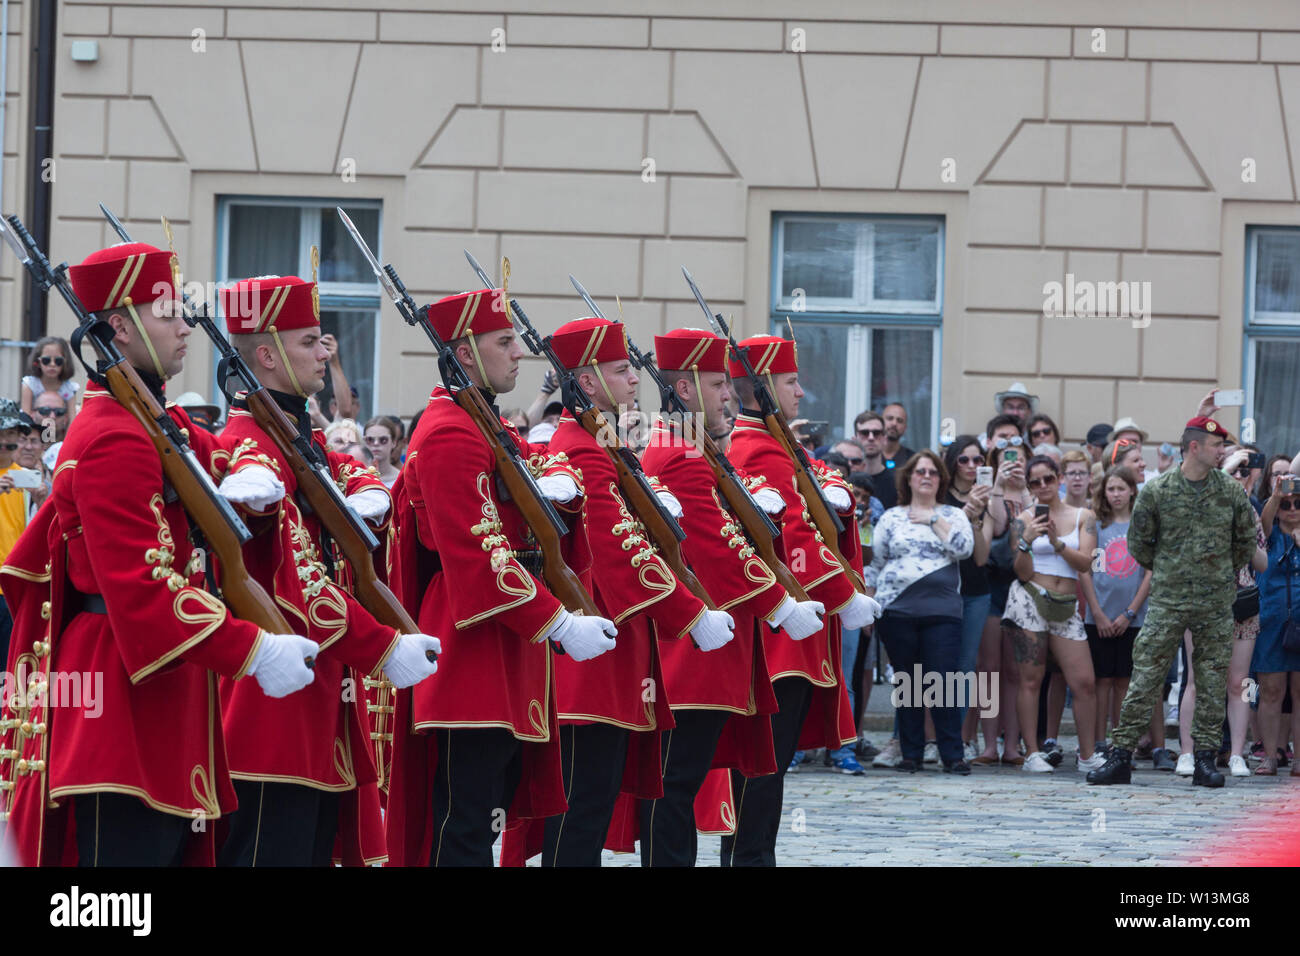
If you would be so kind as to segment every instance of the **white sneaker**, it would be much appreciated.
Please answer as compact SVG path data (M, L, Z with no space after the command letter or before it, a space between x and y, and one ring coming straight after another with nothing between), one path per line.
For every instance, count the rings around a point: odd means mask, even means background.
M1230 775L1239 777L1250 776L1250 771L1244 758L1238 754L1233 754L1229 760L1229 765Z
M1032 754L1027 757L1021 769L1028 772L1047 773L1053 772L1054 769L1048 761L1045 753L1040 751Z
M1194 758L1191 752L1186 752L1179 755L1175 770L1176 774L1184 776L1190 776L1194 774Z
M939 763L939 754L936 742L926 742L923 755L923 762L930 764Z
M872 767L890 768L898 766L902 760L901 748L898 739L890 739L886 745L872 761Z
M1077 770L1081 772L1087 772L1098 769L1104 765L1105 759L1100 751L1094 750L1093 755L1085 760L1080 756L1077 755Z
M963 746L963 759L968 763L974 760L979 753L979 751L974 744L970 742L966 742Z

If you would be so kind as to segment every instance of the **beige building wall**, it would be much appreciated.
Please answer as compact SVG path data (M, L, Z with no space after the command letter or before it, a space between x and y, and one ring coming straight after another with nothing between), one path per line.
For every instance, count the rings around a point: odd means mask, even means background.
M1207 387L1242 385L1242 274L1246 224L1295 221L1295 158L1300 127L1300 4L1281 2L1190 5L1092 0L1064 5L938 0L921 8L909 2L650 0L622 4L504 0L496 4L387 2L297 4L264 0L255 4L61 3L56 113L55 255L75 261L111 239L95 209L100 199L119 209L141 238L161 242L157 215L173 219L186 278L206 278L216 266L216 196L229 194L382 199L384 251L421 301L474 286L460 250L467 246L485 263L510 255L513 289L543 331L583 312L565 277L574 271L604 305L620 294L634 339L702 319L677 269L687 262L718 308L735 312L748 335L768 329L772 210L943 214L946 225L940 414L964 429L983 426L995 391L1023 379L1074 441L1093 423L1133 414L1160 440L1175 438ZM381 324L378 408L409 414L420 406L436 374L426 342L387 307ZM1151 324L1044 317L1044 283L1077 280L1151 282ZM206 346L193 350L181 388L212 392ZM5 208L12 208L19 152L11 115L5 143ZM0 266L3 335L14 336L12 260ZM100 61L73 64L66 50L73 39L98 39ZM543 367L531 361L510 404L531 401ZM67 310L52 303L50 329L68 334Z

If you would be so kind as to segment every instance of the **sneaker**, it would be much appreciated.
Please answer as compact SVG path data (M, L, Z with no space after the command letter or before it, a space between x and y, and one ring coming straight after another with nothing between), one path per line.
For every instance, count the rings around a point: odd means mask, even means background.
M1152 757L1154 770L1165 771L1174 771L1176 767L1174 759L1167 748L1156 748L1153 752Z
M1063 750L1055 739L1049 739L1044 741L1042 751L1053 768L1058 767L1063 762L1064 756Z
M979 755L979 751L973 742L966 742L963 746L963 762L970 763Z
M787 774L799 772L798 768L804 759L804 751L796 751L787 769Z
M925 744L923 756L923 763L939 763L939 754L936 741L930 741Z
M1176 766L1175 772L1181 776L1192 776L1195 770L1195 765L1192 753L1188 752L1179 755Z
M1265 757L1265 753L1262 741L1257 741L1252 745L1249 756L1257 760L1261 760Z
M855 746L855 756L861 759L870 760L880 753L879 748L874 747L867 738L865 734L861 734Z
M911 773L915 773L921 770L922 766L916 762L910 759L901 758L901 755L898 762L893 765L895 769L901 772Z
M841 772L845 774L856 775L865 775L865 768L851 755L846 755L834 760L834 766Z
M1040 751L1027 756L1021 768L1024 771L1042 773L1052 772L1054 768L1047 758L1046 754Z
M964 760L951 764L945 764L942 772L961 775L971 775L971 770L970 765Z
M898 766L903 760L900 745L897 739L890 739L884 749L880 751L872 761L872 767L890 768Z
M1102 752L1095 750L1092 756L1086 760L1077 755L1077 770L1084 773L1099 769L1105 764L1106 759Z
M1230 775L1237 777L1249 776L1250 772L1245 761L1241 755L1237 754L1232 754L1229 759L1228 766Z

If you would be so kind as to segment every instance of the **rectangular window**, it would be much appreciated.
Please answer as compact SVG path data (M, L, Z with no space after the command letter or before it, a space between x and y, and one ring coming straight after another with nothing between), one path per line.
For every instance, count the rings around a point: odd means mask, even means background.
M800 347L800 380L805 392L799 416L810 420L828 444L853 432L853 420L859 412L901 402L909 416L903 443L915 449L937 443L942 296L944 224L941 217L903 216L836 216L805 214L774 214L773 229L772 331L788 336L788 322Z
M1268 227L1247 229L1247 255L1245 335L1245 380L1246 404L1242 411L1243 439L1261 448L1266 454L1291 452L1300 433L1300 408L1295 401L1295 383L1300 380L1300 229Z
M294 275L309 281L312 275L310 247L317 246L320 256L318 279L323 332L337 337L341 362L350 387L357 390L361 424L374 413L379 347L380 293L372 272L334 211L338 201L258 197L223 197L218 200L218 283L227 284L258 275ZM377 256L380 252L380 202L360 201L341 204ZM326 385L318 398L327 418L333 397L332 382L327 374Z

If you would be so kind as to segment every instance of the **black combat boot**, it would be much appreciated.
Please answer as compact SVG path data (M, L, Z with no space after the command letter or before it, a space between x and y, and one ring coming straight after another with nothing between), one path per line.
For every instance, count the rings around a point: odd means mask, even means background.
M1212 749L1196 750L1194 756L1195 763L1194 767L1193 784L1213 788L1219 788L1225 785L1224 775L1217 770L1215 764L1216 751Z
M1101 785L1125 783L1130 783L1132 766L1131 751L1115 745L1110 750L1105 763L1099 768L1088 773L1086 779L1088 783Z

